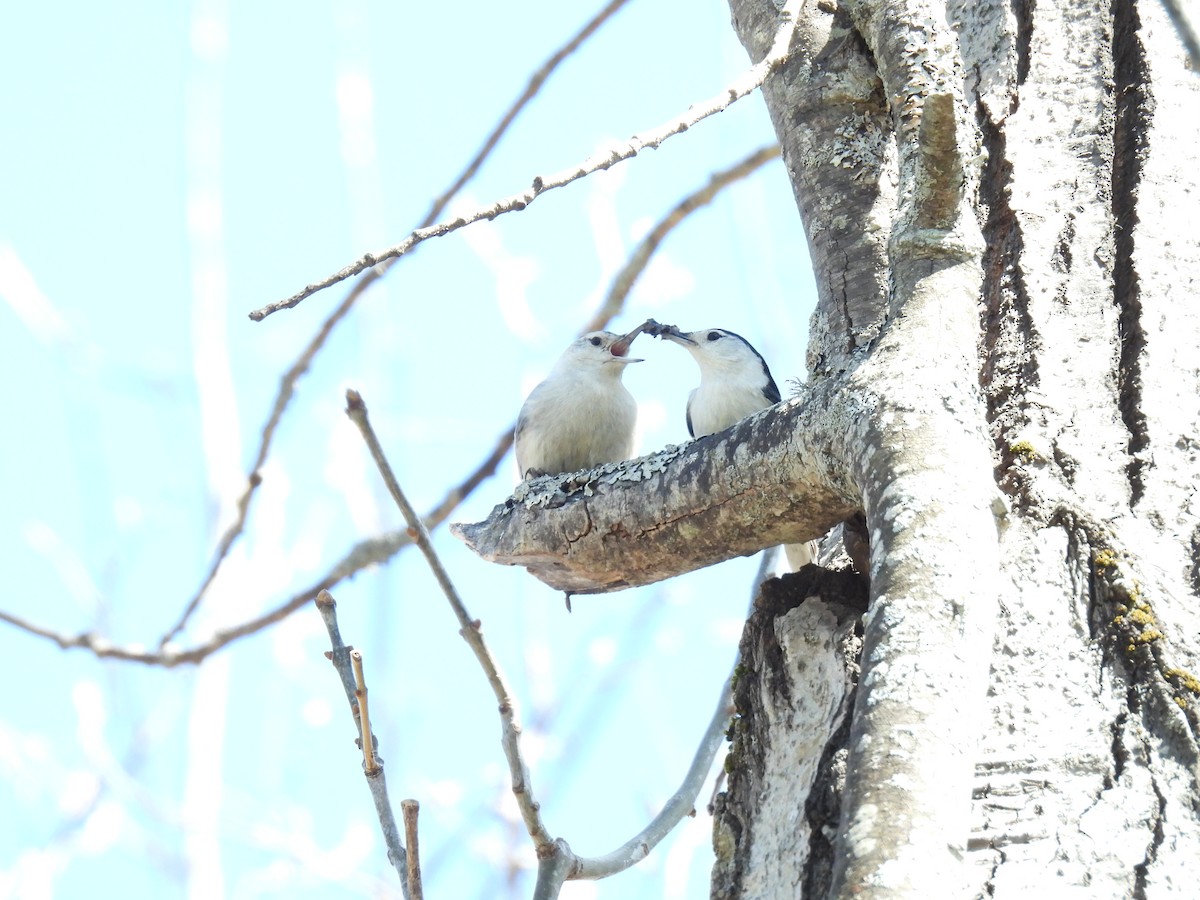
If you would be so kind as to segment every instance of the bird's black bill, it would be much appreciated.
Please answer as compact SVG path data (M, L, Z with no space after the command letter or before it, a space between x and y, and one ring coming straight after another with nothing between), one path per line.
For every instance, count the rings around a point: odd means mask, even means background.
M696 345L697 342L673 325L658 325L657 336L677 343L684 344Z

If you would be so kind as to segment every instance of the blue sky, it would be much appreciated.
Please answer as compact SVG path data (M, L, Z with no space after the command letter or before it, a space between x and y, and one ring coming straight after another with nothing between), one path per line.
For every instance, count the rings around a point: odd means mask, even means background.
M154 645L199 585L249 468L281 375L346 289L340 286L257 324L245 314L407 234L473 153L535 68L594 12L553 3L422 5L341 0L302 8L273 2L14 7L5 11L0 66L6 139L0 145L0 345L8 423L1 447L0 545L7 547L4 610L68 634L94 629L115 642ZM169 670L102 660L0 627L0 809L0 895L73 898L115 884L128 896L379 897L392 883L318 615L305 609L275 628L233 644L198 668ZM358 305L314 363L280 429L245 533L180 644L186 645L277 604L316 579L359 540L402 525L343 410L346 387L359 389L413 504L425 510L476 466L595 306L638 238L680 198L773 138L761 99L754 95L654 151L541 198L527 210L422 245ZM679 782L732 662L756 561L739 559L649 588L564 602L523 571L487 565L441 530L435 542L518 695L535 786L549 828L583 855L607 852L641 829ZM335 588L345 638L364 651L376 727L393 797L422 801L422 857L430 896L528 897L533 851L514 821L493 699L420 555L408 552ZM506 195L707 98L748 65L723 4L633 0L548 81L452 209L461 211ZM673 231L612 328L624 330L650 316L690 329L717 326L741 332L763 352L780 384L802 375L811 293L805 243L781 163L771 163ZM564 897L707 897L710 821L697 815L637 868L600 884L570 885ZM625 381L640 402L640 453L687 439L682 405L698 374L683 351L642 338ZM452 518L482 519L517 483L511 455Z

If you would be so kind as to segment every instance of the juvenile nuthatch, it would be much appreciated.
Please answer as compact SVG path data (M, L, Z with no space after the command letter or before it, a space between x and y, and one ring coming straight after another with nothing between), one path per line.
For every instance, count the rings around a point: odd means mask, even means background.
M686 410L687 426L692 437L697 438L723 430L755 412L780 402L781 395L765 360L749 342L734 332L715 328L684 333L673 326L660 325L652 320L645 325L647 332L676 343L688 350L700 368L701 384L690 393ZM783 546L793 572L815 560L818 544L811 542Z
M575 340L558 360L547 377L530 393L520 412L515 433L515 449L518 467L523 478L574 471L629 458L632 454L637 408L635 400L622 383L622 376L627 364L643 361L627 357L630 346L644 326L640 326L624 336L602 331L590 332Z

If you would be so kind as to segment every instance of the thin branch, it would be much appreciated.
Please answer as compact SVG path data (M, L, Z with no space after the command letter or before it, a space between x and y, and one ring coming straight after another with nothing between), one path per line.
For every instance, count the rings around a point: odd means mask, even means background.
M271 413L261 432L257 454L247 480L247 485L236 504L237 514L219 541L205 579L192 597L175 625L164 634L159 643L160 650L184 629L211 585L233 545L244 531L251 501L262 480L260 470L267 458L277 428L294 395L296 384L307 371L337 324L344 318L358 297L365 293L377 276L372 276L357 283L342 302L325 320L293 364L282 377Z
M336 601L327 591L321 591L314 600L329 634L332 649L327 654L339 676L346 694L359 735L358 740L364 755L364 772L380 823L387 850L388 859L399 875L404 896L410 900L407 875L409 864L388 796L382 760L376 754L378 742L370 727L366 701L367 691L362 666L361 653L346 645L341 637L336 615Z
M564 840L558 838L545 854L539 854L538 863L538 874L531 900L554 900L559 896L563 883L570 877L570 873L577 858Z
M274 408L264 431L249 487L239 502L239 520L225 533L206 579L175 626L160 640L157 652L133 645L119 646L89 631L72 636L48 629L0 610L0 619L30 634L48 639L63 649L86 649L98 656L167 667L198 663L237 639L252 635L305 607L320 590L329 590L369 566L383 564L413 542L408 532L394 532L360 541L317 582L296 593L276 607L237 626L214 633L210 638L187 649L170 648L169 640L178 635L198 605L229 549L242 531L250 495L260 481L256 472L265 460L273 434L292 395L294 387L338 319L376 276L373 272L356 284L347 299L324 324L295 365L283 376ZM631 290L666 237L690 215L710 203L720 191L753 172L778 155L778 148L765 146L731 167L713 174L708 183L676 204L642 239L612 283L603 303L579 333L602 329L621 312ZM512 446L515 421L498 435L491 451L470 474L448 492L423 520L430 532L440 526L481 483L494 474Z
M684 816L693 812L696 799L723 741L731 706L731 678L726 680L718 705L681 786L651 823L640 833L609 854L593 858L577 858L563 840L552 840L541 821L539 807L531 791L530 775L518 748L520 731L506 685L483 640L479 621L472 619L432 546L428 533L402 491L369 421L366 406L357 391L347 391L347 414L358 427L387 487L410 527L416 532L416 541L462 626L462 634L474 651L498 700L503 726L502 744L513 779L513 790L527 828L533 838L539 859L539 876L534 898L555 898L564 879L595 879L620 872L641 860L664 838ZM769 560L764 558L756 584L760 580Z
M548 176L535 176L531 188L475 210L456 219L417 229L398 244L375 253L367 253L351 264L286 299L265 306L248 314L252 320L259 321L280 310L293 307L314 294L388 260L401 257L426 240L445 235L484 219L491 220L500 215L524 209L545 192L568 185L597 171L628 160L645 149L655 149L668 139L687 130L704 119L727 108L733 103L757 89L773 71L786 61L797 11L804 0L791 0L779 16L781 23L770 52L764 58L714 96L691 107L684 113L623 143L614 145L593 155L577 165Z
M325 320L292 366L282 377L271 413L262 430L257 454L247 480L247 485L236 504L236 516L219 541L205 579L189 601L176 624L158 642L161 649L182 631L214 580L225 558L244 529L252 497L261 483L260 469L265 462L277 427L294 394L296 384L307 371L337 324L345 317L360 297L383 276L394 259L369 271L347 294L340 304ZM511 104L475 155L454 180L434 201L418 227L426 227L435 223L450 201L478 171L522 110L537 94L558 65L573 53L629 0L613 0L604 7L535 71L520 96Z
M368 697L361 651L351 650L350 657L355 685L355 696L361 733L365 735L370 735L372 739L361 741L364 758L364 770L368 777L378 774L382 769L381 761L377 759L375 752L375 739L370 724Z
M540 855L554 842L541 821L539 806L533 796L530 775L519 748L520 729L508 689L500 672L483 639L480 621L471 617L432 545L428 531L403 493L369 421L366 406L357 391L347 390L347 414L359 429L387 487L405 519L416 542L460 623L460 633L471 648L480 664L498 702L502 723L502 744L512 779L512 789L526 826Z
M490 135L486 139L478 152L451 186L436 199L422 222L421 227L432 225L442 213L451 198L473 177L525 105L534 98L555 68L573 53L629 0L612 0L591 19L565 44L557 50L531 76L523 92L506 112Z
M717 753L724 744L732 707L732 671L730 677L726 679L715 710L679 789L668 799L660 813L638 834L613 851L602 856L578 859L570 877L574 879L599 879L622 871L642 860L684 817L694 813L696 800L711 768Z
M30 634L47 639L63 649L85 649L100 657L167 667L197 663L236 640L253 634L287 617L306 605L321 591L330 589L368 567L386 562L413 541L408 532L396 532L360 541L316 583L298 592L275 608L228 629L217 631L206 640L186 649L162 645L155 652L140 645L118 645L92 631L71 635L43 627L13 614L0 610L0 620ZM426 527L431 530L443 523L479 483L492 475L511 447L514 432L510 428L499 436L487 458L465 479L449 491L442 500L425 518Z
M605 877L624 870L642 859L687 815L694 814L696 800L719 750L723 746L733 708L732 690L733 674L733 669L725 681L712 717L680 787L668 800L659 814L643 831L605 856L579 859L571 877L593 879ZM770 576L779 548L775 546L763 551L753 583L750 604L751 610L763 581ZM734 670L740 660L735 658Z
M766 147L758 150L730 168L712 174L708 183L676 204L644 237L631 254L627 262L614 279L604 301L593 316L581 329L580 333L604 329L610 321L621 313L630 292L667 236L684 222L690 214L704 208L719 192L742 178L747 177L763 165L778 156L777 147ZM764 550L762 557L764 567L754 583L760 583L769 569L778 546ZM504 445L505 450L510 444L515 423L503 435L509 439ZM640 634L646 631L646 622L640 620L634 629ZM563 752L567 758L571 757L569 741ZM548 723L544 721L536 724L543 729ZM438 509L439 514L445 507L445 502ZM405 544L410 542L404 532ZM609 675L616 676L615 668ZM427 525L432 517L426 516Z
M732 167L712 173L707 184L678 202L642 239L613 281L604 301L590 320L581 330L581 334L603 329L622 309L628 295L664 239L691 214L709 204L726 187L748 176L766 163L779 157L781 151L777 144L758 149Z
M406 878L409 900L423 900L423 889L420 866L418 831L419 801L412 799L406 799L401 801L402 820L404 824L406 845L408 850Z

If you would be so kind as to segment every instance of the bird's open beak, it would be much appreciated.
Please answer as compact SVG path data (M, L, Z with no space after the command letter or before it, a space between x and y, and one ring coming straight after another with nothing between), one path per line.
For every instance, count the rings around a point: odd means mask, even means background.
M633 341L638 335L642 333L645 327L645 322L628 333L621 337L618 341L614 342L610 349L611 355L618 358L625 362L630 363L644 361L641 359L634 359L627 356Z

